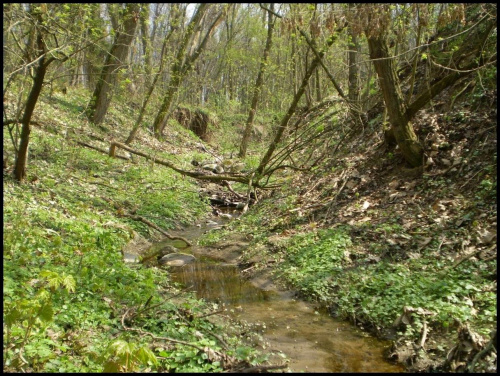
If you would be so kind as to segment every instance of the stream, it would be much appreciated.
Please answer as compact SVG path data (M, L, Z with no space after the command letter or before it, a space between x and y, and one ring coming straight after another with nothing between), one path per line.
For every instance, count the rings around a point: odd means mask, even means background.
M370 336L348 322L334 319L325 311L315 309L311 304L295 298L292 292L282 291L275 289L266 290L255 286L244 277L236 265L207 257L203 247L194 245L185 251L193 254L196 258L195 262L179 267L171 267L172 279L186 286L192 286L191 290L196 292L197 297L224 304L228 313L235 319L249 325L262 336L267 351L282 352L289 358L288 368L294 372L404 372L404 367L388 362L384 357L384 352L391 343ZM195 243L197 238L205 231L217 224L212 224L189 228L177 234ZM279 363L279 358L273 359L273 364Z

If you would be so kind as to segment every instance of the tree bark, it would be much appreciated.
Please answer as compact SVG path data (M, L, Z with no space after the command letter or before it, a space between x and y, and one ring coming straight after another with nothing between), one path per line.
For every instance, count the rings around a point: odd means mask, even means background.
M402 93L400 88L393 61L388 52L388 47L384 39L380 36L368 37L368 43L370 52L370 56L373 61L378 77L385 104L388 112L389 118L397 143L401 150L404 158L412 167L420 167L423 163L423 148L418 140L411 123L406 114L406 110Z
M152 69L152 41L148 31L150 14L149 8L149 4L146 4L141 11L140 16L140 24L142 45L143 49L144 61L144 72L145 74L144 85L147 89L150 86Z
M28 162L28 153L29 139L31 131L31 126L30 122L43 86L43 80L47 71L47 63L43 55L38 62L33 82L24 111L23 117L21 121L22 125L20 142L15 164L14 173L14 177L21 183L26 177L26 166ZM37 43L38 47L42 54L45 53L45 44L43 40L42 32L38 29Z
M22 183L26 176L26 169L28 156L29 138L31 131L31 127L30 122L37 102L43 86L44 78L46 74L48 65L53 61L53 58L46 60L45 54L47 49L45 43L42 29L35 25L36 33L36 48L40 57L38 62L33 81L33 85L30 91L26 104L21 122L22 126L20 139L20 143L16 157L14 172L14 176L17 181ZM40 26L42 25L42 17L40 13L35 15Z
M253 97L243 136L238 156L241 158L245 157L253 126L253 123L263 83L263 78L267 64L267 61L272 44L272 38L274 23L272 19L272 13L268 11L268 31L267 35L266 44L263 55L255 86L254 91ZM274 8L274 3L270 3L270 9L273 10Z
M118 30L112 47L108 54L92 97L89 103L86 113L89 120L95 124L101 124L107 112L113 96L113 91L117 81L117 73L119 69L123 64L128 55L129 49L134 37L139 18L140 4L131 3L126 5L122 19L124 25Z
M349 101L352 106L359 107L359 94L360 90L359 85L359 70L357 62L357 57L359 46L357 35L353 32L351 27L349 27L349 39L348 64L349 68L348 73L348 95Z

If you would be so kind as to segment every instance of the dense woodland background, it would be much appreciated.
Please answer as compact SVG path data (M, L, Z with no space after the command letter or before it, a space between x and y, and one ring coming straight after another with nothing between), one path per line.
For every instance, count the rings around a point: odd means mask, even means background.
M206 184L221 183L247 207L269 196L283 211L295 216L257 225L274 231L292 228L306 219L315 226L333 226L332 211L342 202L346 190L353 190L350 200L359 199L358 183L389 196L395 190L426 186L430 197L457 182L453 197L472 197L483 206L472 214L466 210L454 214L470 227L481 247L457 255L452 270L483 251L481 274L496 277L488 247L496 243L496 225L490 211L496 212L496 112L497 8L495 4L353 4L323 3L277 4L273 3L229 4L140 3L134 4L9 4L3 5L4 176L8 190L24 190L56 172L39 164L41 158L57 165L69 146L130 161L143 157L163 167ZM75 291L75 279L61 270L42 274L48 284L42 295L34 287L24 303L13 297L24 277L18 275L7 283L11 296L4 328L4 366L11 370L42 370L49 361L33 349L30 360L25 351L39 323L52 322L56 303L50 296L60 287ZM475 314L484 340L469 339L474 352L454 350L437 369L456 370L464 366L473 371L478 361L492 353L488 333L497 309L480 318ZM16 254L16 233L11 229L22 214L9 207L4 215L9 271L25 259ZM164 217L152 223L167 229L175 223L166 217L184 210L172 204L168 215L151 200L150 211ZM185 223L200 216L204 209L195 205L179 217ZM60 137L54 144L46 144L34 126ZM416 330L422 349L428 333L425 318ZM435 210L448 211L452 205L449 197L433 203ZM492 293L489 281L479 287L465 288L470 293ZM427 234L415 240L420 251L432 243ZM117 360L107 364L122 370L136 369ZM395 317L382 314L378 319L368 318L376 328L379 320L393 321ZM145 350L142 361L158 364L150 350ZM123 204L107 203L123 217ZM467 326L457 326L454 331L470 337ZM102 362L92 360L88 370L97 370ZM481 296L484 305L493 304L493 298ZM73 154L65 164L80 163ZM444 241L431 238L440 251ZM128 213L130 221L142 204ZM363 212L374 203L363 201ZM131 189L132 180L119 183ZM461 242L461 250L474 244Z

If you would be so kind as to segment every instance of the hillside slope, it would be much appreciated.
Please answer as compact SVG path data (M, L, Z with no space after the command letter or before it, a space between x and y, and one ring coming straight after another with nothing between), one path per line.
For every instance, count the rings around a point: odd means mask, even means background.
M411 371L478 371L495 372L496 354L492 347L496 340L497 299L496 264L497 226L497 125L496 90L476 99L470 92L454 104L449 90L436 99L432 108L422 109L413 124L427 151L428 160L424 169L407 168L398 150L386 150L378 123L344 141L336 154L314 171L284 174L289 181L280 189L274 191L226 232L210 234L204 241L209 244L237 230L253 238L241 265L252 270L253 275L273 273L277 281L297 290L301 295L328 307L333 315L346 318L379 336L393 340L393 351L388 356L407 365Z

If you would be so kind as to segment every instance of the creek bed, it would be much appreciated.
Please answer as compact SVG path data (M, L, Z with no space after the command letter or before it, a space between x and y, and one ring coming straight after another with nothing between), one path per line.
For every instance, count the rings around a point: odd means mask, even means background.
M312 305L294 298L292 292L268 291L255 286L243 277L237 266L204 256L202 248L194 246L192 252L197 258L195 262L179 267L171 267L173 280L191 288L200 298L224 304L228 312L233 318L251 325L254 330L262 335L267 350L285 353L289 359L289 369L296 372L404 372L404 367L388 362L384 357L384 353L390 344L386 341L382 341L368 335L350 323L332 318L327 312L315 309ZM201 233L199 228L181 234L190 238Z

